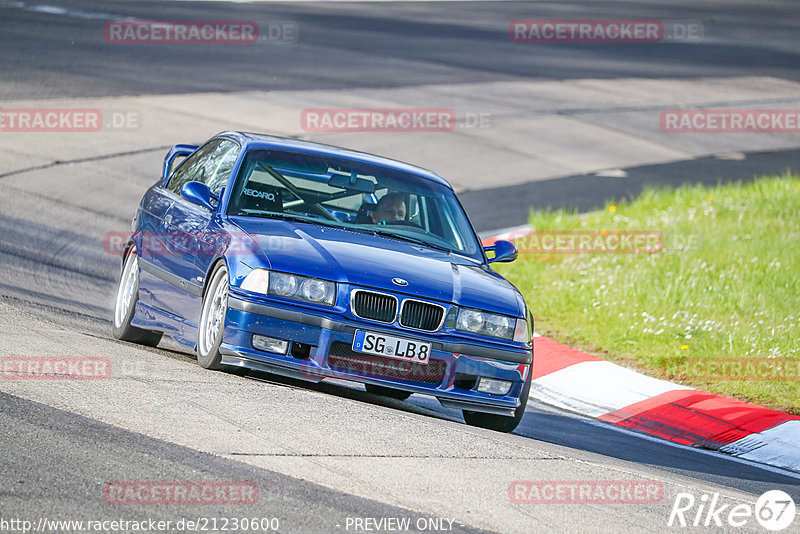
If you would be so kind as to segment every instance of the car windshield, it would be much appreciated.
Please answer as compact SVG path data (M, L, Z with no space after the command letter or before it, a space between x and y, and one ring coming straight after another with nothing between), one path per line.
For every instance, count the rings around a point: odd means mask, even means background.
M363 162L323 155L273 149L250 149L244 158L229 201L228 215L291 219L342 227L422 244L482 260L481 248L464 212L451 189L441 184L403 171Z

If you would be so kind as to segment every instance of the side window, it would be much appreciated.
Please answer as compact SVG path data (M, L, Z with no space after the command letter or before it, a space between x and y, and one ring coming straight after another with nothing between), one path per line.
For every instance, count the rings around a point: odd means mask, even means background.
M207 181L205 181L213 194L218 195L228 182L235 163L239 153L239 146L234 142L227 140L222 140L218 147L209 157L207 161L206 171Z
M186 159L174 172L166 188L179 195L182 186L186 183L193 180L198 180L202 168L208 155L215 150L222 140L213 140L200 148L193 154Z
M227 182L229 178L239 152L239 146L234 142L223 139L217 139L206 144L184 161L182 165L175 171L169 182L167 188L178 195L182 186L189 181L199 181L208 185L212 193L218 195Z

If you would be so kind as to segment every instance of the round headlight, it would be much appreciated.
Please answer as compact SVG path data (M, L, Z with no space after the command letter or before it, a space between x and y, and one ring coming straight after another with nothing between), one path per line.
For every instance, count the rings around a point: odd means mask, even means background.
M270 279L270 292L273 294L284 297L288 297L296 293L298 285L298 280L296 276L289 274L272 272Z
M328 286L325 281L317 279L309 278L304 280L301 286L300 293L302 297L312 302L323 302L328 296Z
M488 315L485 326L486 332L491 336L503 338L510 338L512 333L512 320L508 317L497 315Z
M476 333L480 331L484 323L484 314L476 310L462 309L459 314L457 324L457 328L466 331Z

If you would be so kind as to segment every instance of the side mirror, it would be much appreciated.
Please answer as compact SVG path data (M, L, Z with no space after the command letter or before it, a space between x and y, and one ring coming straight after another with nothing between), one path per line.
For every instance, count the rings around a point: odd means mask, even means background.
M489 258L488 263L499 262L512 262L518 258L518 250L516 246L512 241L502 240L498 240L492 245L483 248L485 252L494 251L494 258Z
M211 211L216 211L219 199L216 195L212 194L208 186L201 182L195 181L191 181L184 184L180 191L181 196L192 203L203 207Z
M171 174L173 161L178 157L187 157L197 150L199 146L193 145L178 144L172 147L172 148L165 158L162 173L162 179L165 179Z

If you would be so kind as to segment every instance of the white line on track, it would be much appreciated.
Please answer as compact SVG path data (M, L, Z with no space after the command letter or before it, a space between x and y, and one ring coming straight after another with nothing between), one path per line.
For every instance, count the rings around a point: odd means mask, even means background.
M5 8L17 8L36 13L65 16L67 17L88 20L121 20L132 21L141 20L134 17L127 17L108 13L88 11L76 9L69 9L57 6L42 4L34 4L30 5L23 2L0 2L0 7Z

